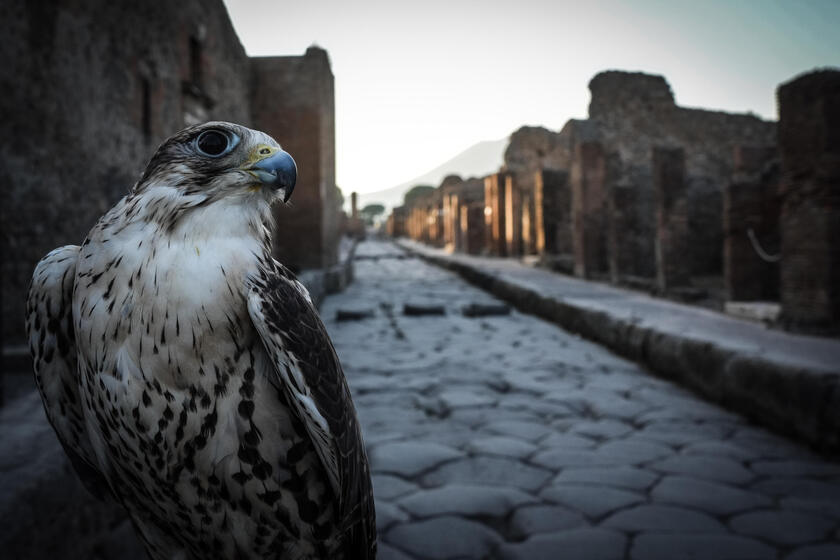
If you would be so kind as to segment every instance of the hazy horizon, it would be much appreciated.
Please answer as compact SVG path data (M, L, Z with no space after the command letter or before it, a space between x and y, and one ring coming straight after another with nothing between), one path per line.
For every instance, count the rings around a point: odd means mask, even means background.
M516 4L466 1L458 2L393 3L382 0L368 0L351 4L325 0L291 4L261 1L225 0L235 28L249 56L302 54L312 43L328 50L335 79L337 183L345 193L381 191L420 176L478 142L506 137L524 124L559 130L569 118L586 118L589 99L588 82L597 72L614 69L662 74L669 82L679 105L737 112L752 112L768 119L776 119L775 88L781 83L813 68L838 65L840 49L840 2L714 1L699 3L658 1L573 3L524 0Z

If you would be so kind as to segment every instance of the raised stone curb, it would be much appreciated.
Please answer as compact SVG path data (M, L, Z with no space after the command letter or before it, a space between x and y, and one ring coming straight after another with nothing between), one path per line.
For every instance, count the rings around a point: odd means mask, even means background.
M526 281L517 282L497 272L482 269L480 263L472 264L467 257L449 255L414 243L400 240L397 245L427 261L457 273L469 282L512 304L520 311L536 315L606 346L620 354L645 364L658 374L681 383L735 411L745 414L780 432L797 436L817 448L833 453L840 452L840 351L835 366L823 368L802 361L777 359L756 354L753 348L739 349L699 335L662 330L655 325L645 325L633 317L620 316L582 303L572 297L559 299L539 292L536 286L529 286ZM707 311L698 309L698 315Z
M305 270L298 274L298 279L308 290L313 303L319 307L324 298L328 295L343 291L353 281L353 261L358 240L353 238L343 250L338 264L326 268Z

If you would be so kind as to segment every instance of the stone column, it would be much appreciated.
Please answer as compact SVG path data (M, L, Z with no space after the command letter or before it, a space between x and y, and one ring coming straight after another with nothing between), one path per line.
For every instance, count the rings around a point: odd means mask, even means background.
M775 255L779 251L778 230L778 208L776 192L778 183L776 168L777 155L775 147L758 147L736 146L733 153L734 169L732 181L724 187L723 208L723 231L724 235L723 256L724 279L727 299L731 301L755 301L771 299L777 296L779 271L778 264L764 260L752 243L758 243L761 250Z
M572 209L572 245L574 261L574 271L577 276L589 278L606 271L605 227L605 158L602 144L595 142L584 142L576 144L570 173Z
M351 216L354 220L359 218L358 212L358 208L357 204L358 198L357 192L351 192Z
M781 299L783 320L791 325L840 332L840 131L840 70L820 70L797 78L780 86L777 91L779 111L779 148L781 160L781 175L780 190L782 205L780 221L781 239Z
M685 154L682 148L653 147L652 167L657 224L655 245L657 276L657 284L660 291L665 293L668 289L689 285L691 265L689 257L689 236L685 173Z

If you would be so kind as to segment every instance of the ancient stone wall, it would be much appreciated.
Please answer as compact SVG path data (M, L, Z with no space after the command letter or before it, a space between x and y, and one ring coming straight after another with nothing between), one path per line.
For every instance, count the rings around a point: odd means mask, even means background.
M275 210L278 232L275 241L275 253L282 262L289 263L294 268L320 268L334 265L338 258L338 207L335 177L334 81L326 51L316 47L309 47L304 56L260 57L252 59L253 69L251 103L253 120L280 143L296 160L298 168L298 180L292 206L276 205Z
M564 171L557 171L543 168L535 173L535 187L534 194L535 206L536 252L540 254L571 254L572 250L571 235L571 196L568 173Z
M445 226L443 216L443 194L440 188L414 198L405 208L407 213L406 228L408 237L431 245L444 246L444 234Z
M690 262L687 258L689 243L688 210L685 175L685 154L682 148L666 147L654 147L652 157L652 163L657 229L655 243L657 278L657 285L660 292L664 293L673 288L689 285L691 275Z
M393 238L402 237L407 235L406 223L407 217L407 208L404 206L394 207L388 218L386 224L386 233Z
M608 265L611 283L620 283L628 277L637 275L637 248L634 241L639 238L638 225L635 211L639 191L631 185L621 184L611 184L607 192L607 204L608 226L607 236L608 256Z
M777 91L779 110L779 148L781 159L781 296L783 321L794 327L840 332L840 131L840 70L823 70L800 76L780 86Z
M246 100L249 86L248 60L221 1L113 3L104 0L41 2L9 0L0 7L4 30L0 45L0 86L4 92L0 104L4 124L0 136L0 199L3 341L7 344L22 340L24 298L35 263L50 250L63 244L79 244L99 217L132 187L160 142L198 116L252 124Z
M597 74L589 84L592 95L589 111L591 121L599 127L607 153L615 153L620 161L618 174L612 180L634 185L642 191L638 199L639 234L644 238L638 243L653 248L654 227L644 228L645 224L654 224L655 209L652 194L651 157L653 146L666 144L681 147L685 152L686 186L690 240L688 257L693 275L721 274L722 270L722 193L733 172L732 152L735 145L775 145L775 123L762 120L755 116L680 107L676 105L670 87L663 77L638 73L611 71ZM650 272L651 251L644 258L643 272Z
M779 262L773 262L779 251L779 200L778 196L779 164L776 148L763 146L736 146L734 154L734 172L731 182L725 187L723 219L724 242L723 253L726 296L729 301L774 301L779 299Z
M606 239L607 211L606 188L606 161L603 146L598 142L584 142L576 145L569 177L571 188L572 245L574 260L574 272L578 277L593 278L607 271Z
M608 198L614 186L620 187L611 203L622 205L632 202L632 207L616 207L622 221L634 226L621 241L621 251L631 251L632 259L609 256L617 274L652 278L656 275L655 243L657 227L652 168L652 153L655 146L670 145L684 149L687 222L690 240L685 257L692 275L717 275L722 273L722 236L723 188L729 183L733 170L732 150L736 144L773 146L775 139L775 123L763 121L754 116L678 107L668 82L661 76L614 71L599 73L589 84L592 95L589 120L569 120L560 132L554 132L538 127L524 127L514 133L505 155L505 170L512 174L519 192L517 199L524 208L508 221L519 221L519 227L510 222L508 229L521 232L523 253L535 252L538 245L537 223L544 222L534 201L536 171L543 169L573 171L577 146L584 143L598 142L602 146L605 163L604 194ZM637 190L633 196L625 195L628 188ZM572 230L583 236L583 230Z
M464 182L458 175L451 175L444 178L439 188L441 196L442 245L448 250L452 251L456 250L458 233L460 230L460 185Z
M108 2L104 0L40 2L10 0L0 5L4 31L0 40L3 129L0 138L0 250L3 346L22 343L25 293L36 262L50 250L63 244L79 244L98 218L132 187L160 142L186 125L207 120L226 120L268 130L290 149L298 162L300 180L293 199L302 216L282 218L300 223L313 215L306 211L311 195L322 205L318 234L298 235L296 241L317 240L291 267L319 266L336 261L338 214L334 175L334 115L332 107L332 77L325 51L314 49L302 57L288 57L287 65L264 60L251 63L237 37L221 0L173 2ZM273 86L275 95L271 100L255 91L252 114L252 89ZM282 118L268 115L267 105L283 111ZM294 150L294 140L307 146L307 151ZM301 100L282 107L285 98Z
M453 224L454 234L454 241L453 250L473 254L482 252L484 239L484 184L483 179L471 178L460 182L449 188L457 200L452 209L453 214L458 216Z
M507 245L505 241L506 216L507 210L506 206L505 185L508 175L504 171L487 176L484 180L485 190L485 244L488 254L495 256L507 256Z

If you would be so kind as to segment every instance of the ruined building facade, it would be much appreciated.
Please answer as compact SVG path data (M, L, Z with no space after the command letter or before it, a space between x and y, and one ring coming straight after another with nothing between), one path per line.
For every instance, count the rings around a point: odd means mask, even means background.
M303 56L249 58L241 45L221 0L208 1L115 3L102 0L42 3L12 0L0 7L5 33L0 40L3 130L0 142L0 200L3 342L7 345L22 342L24 297L35 263L54 246L80 243L98 218L132 187L159 143L184 126L209 120L226 120L263 130L274 137L295 157L299 167L298 184L293 197L293 209L277 209L277 257L294 269L330 266L337 258L339 203L335 180L335 146L333 77L326 51L312 46Z
M679 107L663 76L613 71L597 74L588 85L592 93L588 120L569 120L559 133L538 127L524 127L511 135L502 170L484 178L484 221L468 224L485 241L472 252L505 257L540 255L544 263L565 272L685 298L703 297L710 285L722 301L781 301L781 320L792 327L839 331L840 217L837 213L837 144L831 132L839 126L838 72L820 72L794 80L779 89L780 124L748 115ZM395 213L393 231L443 247L462 250L431 232L452 230L447 221L460 220L464 212L445 202L459 197L457 184ZM398 216L411 216L404 231L398 231Z

